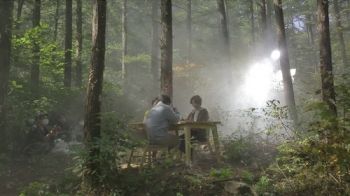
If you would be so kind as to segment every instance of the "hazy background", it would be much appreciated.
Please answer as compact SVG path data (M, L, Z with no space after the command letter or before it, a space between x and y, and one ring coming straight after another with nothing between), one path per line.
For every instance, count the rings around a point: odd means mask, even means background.
M217 8L216 1L192 1L192 53L191 62L187 64L187 53L186 44L187 40L186 19L186 6L183 1L173 1L173 87L174 91L173 106L177 107L184 119L193 108L189 102L192 95L200 95L203 100L202 106L208 108L211 120L220 120L226 125L220 128L224 134L231 134L242 120L247 120L240 111L252 108L260 108L265 107L268 100L278 100L284 105L283 88L273 83L273 73L269 69L279 67L278 62L272 61L270 54L276 48L277 42L273 17L269 20L270 24L269 33L269 48L261 48L259 21L256 21L256 41L254 46L250 37L249 14L244 12L249 8L247 2L229 4L229 27L231 42L233 77L232 86L228 86L224 76L226 67L222 62L222 35L219 15ZM150 15L151 11L150 2L142 1L138 2L130 2L128 12L128 55L130 60L127 64L129 70L128 89L119 89L121 97L112 97L115 109L132 114L134 122L141 122L145 111L150 107L151 100L158 95L151 93L150 57L151 45L151 36ZM114 20L120 13L118 9L114 10L109 9L107 43L105 81L115 85L121 84L120 75L120 52L121 35L117 33L121 25ZM286 24L287 37L291 34L301 34L304 30L299 19L295 19L298 28L292 27L288 28L290 24ZM291 68L297 68L297 63L303 56L295 58L297 52L290 47ZM305 67L297 69L297 75L303 69L304 73L312 72L310 61L304 61ZM257 73L251 70L258 62L260 67ZM290 17L290 13L287 9L286 18ZM112 29L115 24L118 28L114 32ZM241 10L241 12L233 12L232 10ZM112 107L105 107L107 111ZM294 85L298 85L299 79ZM297 98L297 104L301 100Z

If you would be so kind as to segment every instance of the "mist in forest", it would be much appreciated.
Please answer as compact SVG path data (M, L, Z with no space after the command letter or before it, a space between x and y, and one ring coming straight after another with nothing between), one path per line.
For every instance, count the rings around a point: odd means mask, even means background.
M283 91L277 88L273 82L272 67L278 62L272 62L270 55L260 55L261 45L249 46L243 41L239 39L232 39L232 71L233 81L230 87L227 83L227 78L223 76L229 71L223 61L223 45L219 14L214 12L197 19L193 19L191 61L187 63L188 54L186 45L187 41L187 35L186 22L183 18L173 17L173 106L178 108L184 119L193 109L190 103L190 98L195 95L200 95L203 100L202 106L208 109L211 120L225 121L225 132L229 133L233 131L241 120L239 111L254 108L261 108L266 106L266 101L276 99L283 102ZM151 100L160 94L154 94L151 89L152 81L150 73L150 55L143 60L142 56L150 53L152 44L149 17L135 19L129 16L128 24L139 24L128 26L128 32L143 32L141 33L132 33L129 38L138 42L128 42L128 60L126 64L128 68L128 88L122 87L122 81L119 76L121 59L116 59L120 51L111 49L106 55L106 65L105 80L114 84L118 84L124 95L120 104L116 99L114 103L119 111L125 111L133 115L133 121L138 123L142 120L144 111L151 107ZM106 43L117 43L121 37L108 30ZM181 7L173 6L173 12L175 16L183 11ZM216 10L216 2L206 6L211 9ZM113 24L113 17L108 17L108 24ZM193 10L199 9L199 5L193 4ZM271 47L276 45L276 40L270 42ZM231 36L235 36L235 29L231 29ZM133 10L129 10L131 16L137 13ZM159 60L158 65L160 78L160 67L161 63ZM162 33L159 28L159 39ZM161 56L159 49L158 60Z
M210 120L222 121L225 126L219 128L225 133L231 134L241 126L243 121L255 121L253 117L248 120L244 111L267 107L266 102L270 100L276 100L280 102L280 106L284 105L284 96L280 68L277 60L271 58L271 54L277 47L277 38L274 25L269 26L267 40L268 48L263 48L261 37L257 37L254 45L245 30L233 27L243 21L248 22L244 19L230 22L231 51L232 85L228 85L226 75L228 71L223 56L224 52L219 12L213 12L197 17L193 14L191 37L191 60L187 64L188 52L187 47L188 31L186 27L186 12L183 4L174 3L173 9L173 106L178 108L182 117L186 118L193 109L189 99L195 95L200 95L203 100L202 106L209 110ZM126 63L128 73L127 86L123 86L123 81L121 77L121 35L110 29L107 30L106 41L109 47L106 53L106 62L105 81L114 85L109 92L113 98L112 107L107 103L102 104L106 111L114 111L131 115L133 122L141 122L145 111L151 107L151 100L161 94L152 92L151 60L152 40L150 17L135 18L131 16L141 14L135 9L128 9L128 39ZM106 21L110 25L115 24L120 13L110 10ZM295 57L297 53L290 49L290 66L295 68L297 62ZM129 5L133 7L146 6L141 13L151 13L151 7L147 7L144 1L137 5ZM159 47L158 54L158 75L160 79L161 52ZM201 5L193 2L193 13L200 12ZM206 5L209 10L217 10L216 1ZM259 110L255 110L254 115L264 116ZM158 39L162 36L160 23L159 23ZM160 88L160 80L158 80L158 88ZM260 127L265 125L260 123ZM157 14L160 15L160 9Z

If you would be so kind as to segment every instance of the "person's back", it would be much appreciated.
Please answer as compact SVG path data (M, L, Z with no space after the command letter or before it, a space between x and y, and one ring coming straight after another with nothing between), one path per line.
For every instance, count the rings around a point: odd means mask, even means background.
M169 97L164 95L162 95L162 100L158 102L155 106L151 108L144 122L149 135L150 142L155 144L168 145L171 149L179 144L179 138L176 136L168 134L168 129L169 123L174 123L178 122L181 118L178 114L176 114L170 106L171 101Z
M180 120L180 116L176 114L175 113L170 106L167 105L160 101L157 105L150 109L150 110L146 118L145 123L146 127L149 132L151 142L152 141L157 141L162 140L168 135L167 131L170 122L171 123L175 123L179 121Z

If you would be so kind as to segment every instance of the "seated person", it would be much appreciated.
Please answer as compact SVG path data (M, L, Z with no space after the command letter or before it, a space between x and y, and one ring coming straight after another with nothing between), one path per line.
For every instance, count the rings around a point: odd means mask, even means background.
M156 105L159 101L159 98L157 97L155 97L151 102L152 107ZM147 110L144 115L143 123L144 122L145 122L147 116L150 110Z
M71 127L67 121L66 122L66 118L63 114L61 115L60 115L58 120L57 125L61 127L61 131L59 131L56 138L59 139L59 138L63 140L68 143L69 141L70 143L71 137Z
M208 112L206 108L201 107L202 101L201 97L198 95L194 95L190 100L190 102L194 108L187 118L186 121L197 122L209 121L209 116ZM193 143L193 141L198 141L203 142L207 141L206 134L206 130L204 129L191 129L191 143ZM184 135L182 135L180 136L181 142L179 149L181 151L184 153L185 153L185 144Z
M155 97L151 102L152 107L156 105L159 101L159 97ZM148 114L150 110L147 110L144 115L143 122L144 123ZM153 151L152 153L152 157L156 157L156 155L157 151Z
M150 110L146 118L144 124L145 122L146 129L149 135L149 140L151 144L162 145L168 146L169 150L178 148L180 143L179 137L175 135L168 134L168 129L169 123L174 123L178 122L181 118L179 114L176 114L174 110L170 107L171 101L170 97L166 95L161 95L160 101L153 107Z
M58 131L60 131L60 127L56 125L50 131L45 127L48 123L49 121L46 114L40 113L36 118L36 124L31 127L25 139L22 152L25 155L29 157L33 154L46 154L50 152L55 146L54 140L56 136Z

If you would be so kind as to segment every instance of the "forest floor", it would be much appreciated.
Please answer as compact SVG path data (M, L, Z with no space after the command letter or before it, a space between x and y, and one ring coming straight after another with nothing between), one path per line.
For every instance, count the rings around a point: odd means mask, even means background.
M184 163L173 164L168 167L160 166L153 168L146 168L141 176L136 166L131 169L122 169L121 174L125 184L124 189L124 195L146 196L147 195L174 195L178 196L185 195L230 195L224 191L225 183L230 180L243 181L247 176L242 175L245 172L250 172L252 178L258 179L261 171L261 165L253 162L248 165L237 163L234 164L224 163L219 166L206 155L200 157L197 166L193 167L184 166ZM26 193L22 195L34 195L31 189L39 190L43 192L47 191L56 193L56 195L74 195L79 188L80 182L80 178L70 170L74 165L74 160L72 155L59 153L57 154L49 154L44 157L37 159L35 163L29 163L26 159L18 160L18 157L13 159L7 159L4 163L0 163L0 196L15 196ZM58 189L65 189L64 194L57 194L63 192Z
M23 190L33 183L37 183L48 184L56 182L60 179L64 179L65 177L70 175L71 171L66 169L72 167L73 163L73 159L65 154L61 153L56 154L50 154L40 158L35 159L35 162L31 162L25 157L21 155L9 158L1 162L0 177L0 196L16 196L20 195Z

